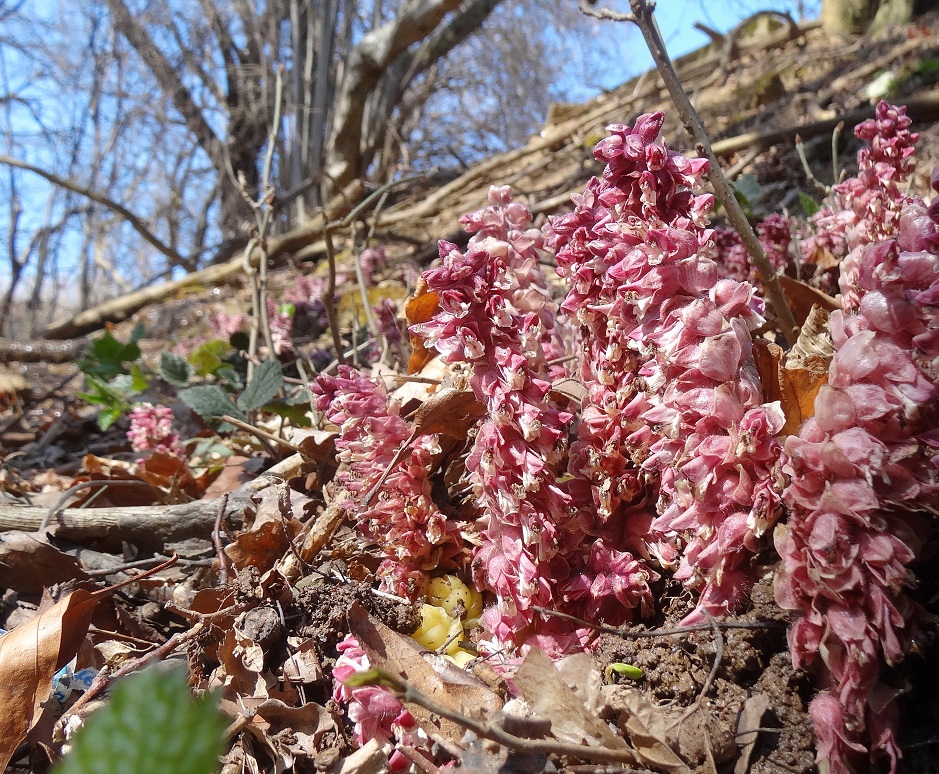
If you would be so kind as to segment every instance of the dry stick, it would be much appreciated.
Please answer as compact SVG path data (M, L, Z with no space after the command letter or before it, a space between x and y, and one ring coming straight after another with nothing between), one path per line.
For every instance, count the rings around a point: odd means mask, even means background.
M326 291L322 298L327 316L337 360L339 365L345 365L347 361L343 349L338 327L338 319L336 311L334 295L336 288L336 263L335 250L332 238L332 224L327 223L322 230L326 246L328 265L328 275Z
M212 542L215 549L219 565L219 585L223 587L227 585L229 577L229 571L230 561L221 544L221 538L220 534L228 501L228 493L224 493L219 499L220 502L217 515L212 533Z
M654 3L647 0L630 0L631 14L620 14L604 9L587 9L585 0L581 0L580 9L591 16L619 21L631 21L639 27L659 72L669 92L683 124L696 143L696 151L709 160L708 177L718 200L724 207L728 218L750 254L762 280L767 298L780 324L780 333L787 344L794 342L799 331L774 268L769 261L721 169L702 120L689 99L673 67L653 16Z
M300 448L286 440L276 435L226 414L221 417L222 420L256 437L263 442L272 456L276 456L276 452L269 444L273 444L290 450L295 453L300 453Z
M50 522L58 516L64 509L65 505L72 495L81 490L98 486L105 488L112 485L149 486L154 486L146 481L132 480L121 481L109 480L95 480L77 483L65 491L53 507L49 509L39 526L36 532L42 532L46 530Z
M557 741L522 738L508 732L494 724L473 719L450 707L438 703L424 694L410 683L384 670L374 668L359 674L355 685L384 685L396 693L402 701L416 704L430 712L453 722L471 731L481 738L485 738L507 747L529 753L565 755L603 763L636 763L636 753L629 749L613 749L600 746L590 746Z
M189 629L174 635L163 644L140 657L124 662L119 669L111 673L105 667L100 671L84 694L81 695L62 718L59 723L87 704L104 690L110 683L147 665L154 661L164 659L181 646L195 639L213 619L231 615L243 609L244 604L238 604L211 614L198 614L193 611L185 611L186 615L198 616L199 620ZM168 609L175 606L167 605Z
M565 613L534 605L532 609L539 613L568 620L596 631L632 639L638 639L669 636L714 629L714 625L720 629L744 629L748 630L774 628L786 628L787 624L780 621L716 621L712 623L695 624L668 629L634 630L613 627L593 622Z

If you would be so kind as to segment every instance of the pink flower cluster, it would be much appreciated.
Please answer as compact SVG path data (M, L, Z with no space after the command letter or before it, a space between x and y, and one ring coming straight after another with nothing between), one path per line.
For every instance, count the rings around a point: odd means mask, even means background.
M491 188L489 206L460 220L473 235L465 254L447 242L440 242L442 265L425 273L427 285L439 294L441 311L429 322L413 328L449 361L472 365L471 387L488 409L467 464L482 513L481 544L472 560L477 583L495 593L496 605L485 612L484 621L498 642L519 644L532 637L554 652L575 647L579 641L553 619L544 622L533 608L543 606L596 615L602 610L622 621L624 609L652 605L648 583L655 575L629 555L599 541L589 550L587 512L573 505L569 491L558 481L558 468L564 457L572 414L555 406L549 397L550 359L564 350L554 305L538 264L541 233L531 227L531 212L513 200L509 188Z
M857 285L857 266L865 247L874 242L893 237L898 233L901 211L905 201L903 187L915 168L914 154L919 135L908 130L911 123L904 107L895 107L882 100L876 107L875 118L864 121L855 128L855 136L867 143L858 153L859 174L835 185L827 203L809 219L801 244L803 255L809 257L818 249L824 249L841 260L839 284L843 298L842 307L848 311L855 311L860 297Z
M909 567L919 545L924 526L916 513L939 507L939 432L936 428L939 417L939 253L936 249L937 202L928 210L916 199L890 218L906 224L897 239L869 244L861 250L855 269L858 312L832 314L831 327L836 353L830 365L829 381L816 398L815 415L787 443L789 484L783 496L790 513L788 527L777 532L776 544L783 561L776 583L777 603L802 615L788 633L794 665L814 667L826 692L813 699L810 710L818 741L818 761L827 760L831 774L845 774L870 737L872 751L886 751L895 772L898 753L895 736L898 719L894 690L880 681L881 663L896 664L906 655L918 633L919 609L903 591L914 582ZM934 187L939 191L939 175L933 175Z
M732 229L715 229L714 238L718 253L715 259L722 271L722 275L741 282L759 282L759 276L750 256L736 231ZM772 266L778 271L782 270L790 263L789 248L792 238L793 220L777 213L772 213L756 224L755 231L762 247Z
M186 453L179 436L173 429L173 411L169 407L145 402L135 405L130 413L130 427L127 433L127 437L134 451L153 451L185 459Z
M333 699L338 703L348 705L348 716L353 723L356 745L361 746L373 739L383 742L392 740L418 746L426 742L413 716L390 690L382 686L370 686L348 687L344 683L352 674L367 671L370 667L368 656L353 636L349 635L337 645L340 655L332 672L334 683ZM389 758L390 771L406 771L410 769L411 761L396 749Z
M383 245L376 245L378 246L366 248L359 257L359 262L364 282L366 286L371 286L374 284L375 274L378 270L385 266L388 260L387 253Z
M438 447L434 436L420 436L411 443L410 451L393 470L369 505L362 507L356 515L360 533L376 543L385 558L378 571L384 590L412 600L419 594L428 572L446 563L461 543L455 525L448 521L432 500L429 476ZM336 442L339 460L347 466L337 477L351 493L364 497L387 470L397 451L411 437L411 427L399 414L400 407L390 402L383 385L346 366L340 366L337 377L321 374L311 386L317 410L325 413L328 420L338 426L340 435Z
M235 333L241 330L247 319L247 315L240 313L231 313L224 309L220 309L210 317L210 325L213 333L222 338L227 339Z
M600 518L615 519L618 528L640 536L647 521L630 528L625 509L644 483L658 488L658 517L653 520L647 548L666 564L681 560L675 577L702 590L699 608L723 614L740 602L751 582L749 564L759 538L778 516L781 488L779 431L785 423L779 404L763 404L760 381L752 357L751 331L762 323L762 302L749 284L720 278L706 216L713 197L693 194L706 168L706 159L688 159L670 150L657 138L665 116L659 113L640 116L633 128L615 124L593 153L607 164L602 177L591 180L583 194L574 198L576 210L551 222L559 272L572 286L562 307L580 324L583 343L581 374L587 389L577 441L571 451L571 472L589 482ZM701 614L696 610L686 621L696 620Z
M268 322L270 329L272 343L275 355L279 355L293 351L292 335L293 331L295 310L279 305L268 297L266 303Z

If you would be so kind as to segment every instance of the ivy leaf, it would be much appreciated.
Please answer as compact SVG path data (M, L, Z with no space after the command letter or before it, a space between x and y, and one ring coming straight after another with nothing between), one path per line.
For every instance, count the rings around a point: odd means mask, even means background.
M55 770L55 774L167 774L211 774L219 769L218 758L222 751L226 722L217 709L217 697L210 694L195 698L190 695L185 670L150 668L118 684L108 704L92 716L76 735L74 746Z
M175 387L180 388L186 387L192 379L195 373L193 366L181 357L173 353L166 351L160 352L159 366L160 374L163 379Z
M213 384L211 385L200 385L181 390L178 395L191 409L208 421L212 422L219 420L227 414L243 421L247 418L221 386Z
M127 390L130 386L131 378L125 375L117 377L109 384L91 375L86 374L85 379L87 392L78 393L78 397L90 404L103 406L103 410L99 414L97 421L100 429L105 430L113 424L124 412L129 410L130 406L127 400ZM122 382L127 382L126 386Z
M129 344L120 343L109 331L92 342L86 354L77 365L86 374L108 381L119 375L128 373L128 369L124 364L136 361L141 357L141 351L136 341L143 333L143 328L139 326L134 329Z
M130 386L132 392L139 393L148 389L149 385L149 381L139 364L133 363L130 369L130 375L131 379Z
M276 360L269 360L260 364L255 370L251 380L238 400L238 407L245 412L249 412L261 407L272 400L283 387L284 381L281 363Z

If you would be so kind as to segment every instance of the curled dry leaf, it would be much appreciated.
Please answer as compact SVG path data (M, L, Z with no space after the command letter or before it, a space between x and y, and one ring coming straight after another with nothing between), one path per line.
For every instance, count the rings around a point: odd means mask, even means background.
M667 725L668 717L663 710L645 700L637 689L622 685L608 685L603 687L604 715L613 715L620 729L627 735L633 746L640 764L655 770L675 774L687 774L691 771L687 765L669 745L667 739Z
M447 388L430 396L414 414L413 425L415 432L421 434L442 434L461 440L466 438L469 430L484 414L486 410L471 390L461 390L454 388Z
M745 774L749 771L751 759L760 735L759 729L763 723L763 719L771 705L769 698L765 693L758 693L748 697L738 720L737 731L738 743L741 747L740 754L735 765L734 774Z
M261 740L268 748L274 759L277 772L293 771L297 759L313 759L325 734L335 730L335 722L326 708L311 701L298 707L292 707L276 699L268 699L257 707L251 722L246 729Z
M813 307L817 306L830 312L840 308L840 304L834 298L804 282L792 278L785 275L780 275L779 279L795 318L800 327L810 314Z
M584 702L563 679L553 661L539 648L533 646L513 678L514 685L536 714L551 721L551 733L558 740L575 744L595 745L612 749L625 750L630 749L623 738L613 733L607 724L585 706Z
M406 300L404 308L406 319L409 327L413 325L428 322L439 309L439 295L434 291L429 291L425 281L422 277L418 282L415 292ZM418 373L436 355L433 351L426 348L422 337L409 333L412 352L408 365L408 374Z
M780 434L781 438L798 433L803 423L814 415L815 399L821 388L827 383L830 354L826 355L825 340L830 345L827 329L819 332L816 327L819 314L823 314L827 322L827 314L817 307L803 327L796 345L787 357L780 347L760 339L754 341L754 357L764 388L764 399L768 402L779 400L787 422Z
M85 579L89 577L76 558L64 553L50 543L46 535L38 533L28 533L17 531L0 532L0 587L14 590L21 594L40 594L44 587L74 579Z
M20 743L39 719L42 703L50 696L54 674L76 655L86 635L96 604L110 590L93 592L80 589L70 593L53 606L40 613L31 621L0 637L0 683L5 687L0 693L0 768L5 768Z
M419 645L411 638L400 634L370 617L362 606L355 602L348 613L350 631L368 655L370 665L402 677L426 696L465 715L477 718L488 718L502 707L502 701L484 683L461 669L458 681L438 671L422 656ZM408 704L408 709L425 732L432 736L438 734L455 744L463 737L463 728L453 722L436 716L416 704Z

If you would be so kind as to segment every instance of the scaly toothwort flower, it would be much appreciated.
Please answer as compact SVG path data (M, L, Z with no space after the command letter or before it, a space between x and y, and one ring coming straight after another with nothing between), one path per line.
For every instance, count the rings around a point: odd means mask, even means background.
M422 748L428 741L426 734L418 727L414 718L399 699L387 688L382 686L370 686L348 687L344 682L354 673L367 671L370 667L368 657L355 637L348 635L337 645L340 655L331 673L334 681L333 700L339 704L348 704L348 717L354 724L355 743L360 747L372 739L382 742L394 741ZM391 771L409 771L411 761L397 749L389 756L389 767Z
M160 405L156 406L146 402L135 405L130 413L130 426L127 436L134 451L153 451L178 457L184 459L186 455L179 436L173 429L173 412L171 408Z
M434 436L419 436L412 444L409 452L389 475L371 504L356 514L359 530L376 543L386 558L379 568L378 575L385 590L412 600L419 594L428 572L445 563L460 545L455 524L448 522L432 500L429 476L438 447ZM352 493L364 496L385 472L397 451L411 434L411 427L399 414L399 405L390 402L383 386L347 366L340 366L337 377L321 374L311 386L317 410L325 412L328 420L340 427L340 436L336 442L339 460L349 466L338 474L339 481Z
M857 284L857 266L866 245L896 236L900 225L900 213L905 201L903 189L915 166L914 155L918 134L909 131L911 120L906 116L906 107L895 107L882 100L876 107L875 118L864 121L855 128L855 136L867 143L858 153L859 174L835 185L825 205L809 219L801 244L803 255L809 257L818 249L825 249L836 258L841 258L839 285L842 293L842 306L847 311L855 311L859 300Z
M736 231L732 229L715 229L714 237L718 252L715 258L723 276L742 282L759 282L759 276L746 249ZM792 237L791 227L795 220L776 213L772 213L756 224L755 230L761 245L772 266L778 270L784 269L789 262L788 250Z
M531 638L554 652L575 647L580 641L555 620L542 621L532 607L552 606L596 613L610 605L627 608L652 602L647 582L654 574L639 566L632 556L599 544L588 554L584 519L564 487L557 482L557 467L567 447L567 427L573 415L554 406L549 399L549 359L561 351L555 307L537 263L542 234L530 228L531 214L523 205L513 202L509 188L490 188L490 206L460 220L468 230L476 232L464 255L452 244L441 242L442 265L425 273L428 286L439 294L441 311L429 322L414 328L449 361L472 364L471 386L488 411L467 464L483 515L482 541L473 559L476 581L496 594L497 604L484 613L484 621L498 642L519 644Z
M783 494L790 513L788 527L777 530L776 544L783 561L775 585L779 605L802 614L788 633L794 666L812 666L819 674L824 692L811 701L810 712L818 740L818 761L827 760L831 774L849 773L851 757L869 748L886 752L896 770L897 692L879 681L881 660L894 665L905 656L916 637L920 610L903 592L913 581L909 567L925 527L916 512L939 506L937 477L939 344L939 256L936 247L936 209L914 201L894 216L901 222L899 239L867 245L855 267L859 303L857 314L833 313L831 326L836 353L830 365L829 381L815 400L815 416L787 441L789 484Z
M646 539L663 564L682 559L676 577L702 590L699 608L725 613L744 595L750 582L749 561L758 538L777 517L780 489L778 432L785 422L778 404L761 404L761 385L752 357L751 331L761 324L763 304L749 284L719 278L706 216L714 197L694 194L708 161L687 158L669 150L658 137L664 118L662 112L640 116L633 128L613 124L610 136L598 143L593 155L608 163L602 177L591 180L583 194L574 197L575 212L551 221L550 242L557 247L558 270L572 285L562 308L580 324L584 350L579 367L587 389L578 438L571 451L571 472L590 482L600 519L620 519L644 480L659 486L658 515L650 527L659 540ZM700 618L697 610L685 622Z
M441 265L423 273L429 288L439 294L440 311L429 322L412 327L448 361L472 364L471 387L488 410L467 463L484 526L473 562L476 582L496 593L497 604L483 615L488 628L500 642L518 642L531 634L536 616L532 606L552 606L555 598L554 580L567 574L563 555L573 511L567 494L557 485L555 467L566 448L566 427L572 416L549 405L545 350L554 316L550 297L532 277L538 270L539 231L530 229L530 214L525 206L512 202L508 188L490 188L490 207L460 219L469 231L477 231L464 254L453 244L440 241Z

